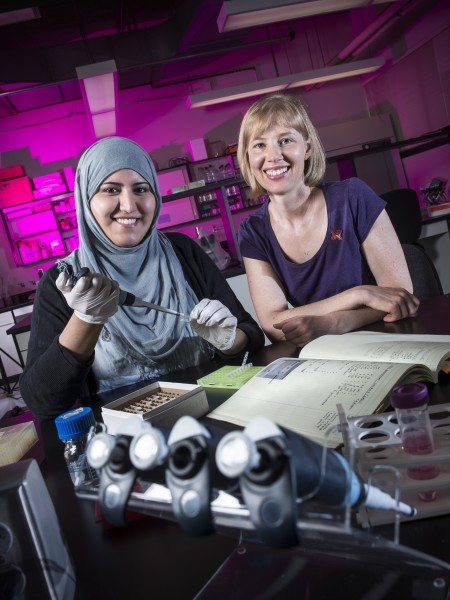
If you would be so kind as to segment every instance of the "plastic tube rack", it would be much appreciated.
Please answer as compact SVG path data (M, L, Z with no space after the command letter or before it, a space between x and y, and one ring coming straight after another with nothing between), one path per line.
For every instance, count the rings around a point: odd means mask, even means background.
M398 489L401 501L416 507L418 514L414 517L401 517L401 520L413 520L450 513L450 404L443 404L428 407L432 426L435 449L432 454L422 455L411 455L403 451L395 412L351 418L346 420L347 432L344 436L344 454L348 458L352 453L355 469L366 482L371 478L371 483L392 494ZM362 508L358 514L358 520L363 527L394 522L395 514L385 511L379 511ZM432 479L421 480L413 479L408 475L407 470L412 467L434 465L439 468L439 474ZM418 493L436 490L436 498L430 502L419 499ZM343 423L341 414L341 429Z

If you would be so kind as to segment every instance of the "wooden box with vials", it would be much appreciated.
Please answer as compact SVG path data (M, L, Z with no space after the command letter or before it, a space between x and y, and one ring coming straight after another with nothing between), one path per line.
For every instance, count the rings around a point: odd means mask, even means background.
M132 415L138 416L140 419L171 426L183 415L189 415L195 418L199 418L209 412L209 406L205 391L198 385L164 382L157 382L122 397L102 407L102 417L109 433L115 435L124 421Z

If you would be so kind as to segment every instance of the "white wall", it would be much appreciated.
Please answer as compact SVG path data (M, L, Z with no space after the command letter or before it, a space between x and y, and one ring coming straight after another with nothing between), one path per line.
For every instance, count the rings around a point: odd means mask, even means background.
M244 274L228 278L227 281L230 286L233 290L236 295L239 299L246 311L258 322L255 310L252 303L248 285L247 276ZM269 340L265 335L265 345L271 344Z
M446 29L412 52L366 86L368 100L374 112L390 110L399 140L418 137L428 132L438 130L449 125L450 121L450 28L448 24ZM414 188L420 196L420 189L426 187L431 179L439 176L449 179L450 152L448 144L420 154L402 159L408 186Z

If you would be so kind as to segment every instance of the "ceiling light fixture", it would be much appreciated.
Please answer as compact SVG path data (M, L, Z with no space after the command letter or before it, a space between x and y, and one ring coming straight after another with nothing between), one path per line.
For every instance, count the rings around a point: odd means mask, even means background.
M117 68L114 60L101 62L76 68L77 76L79 80L85 105L90 118L90 124L94 137L98 139L108 136L117 134Z
M191 95L187 99L186 104L188 108L195 108L208 106L278 91L286 91L298 87L355 76L375 71L385 64L385 60L382 56L370 59L326 67L280 77L222 89L216 89L209 92Z
M36 19L41 18L41 15L38 7L29 7L27 8L19 9L11 11L1 12L0 15L0 26L4 26Z
M245 28L261 26L283 21L297 19L331 12L335 12L377 4L384 4L392 0L264 0L225 0L222 5L216 22L220 33Z

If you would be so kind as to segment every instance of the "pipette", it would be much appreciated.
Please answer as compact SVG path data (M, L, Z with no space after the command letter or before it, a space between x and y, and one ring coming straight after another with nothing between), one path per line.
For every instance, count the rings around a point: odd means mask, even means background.
M119 293L119 305L141 307L147 307L158 311L163 312L177 316L185 320L189 321L190 318L188 314L187 314L152 303L148 302L136 297L135 295L129 292L125 291L121 289Z
M187 321L191 318L187 314L152 303L139 298L130 292L120 289L119 294L119 305L126 306L145 307L162 312L174 315ZM81 277L85 277L91 271L86 267L82 267L75 275L68 270L69 278L69 284L72 288ZM65 265L66 269L67 269L69 265Z
M284 430L265 417L259 416L253 418L243 431L233 431L224 436L218 445L216 456L217 467L225 475L234 478L243 476L252 481L255 490L262 477L263 470L267 472L269 478L275 478L276 474L271 474L271 469L278 467L280 455L289 459L295 478L295 489L297 497L301 498L312 494L318 499L335 506L350 506L355 507L363 504L369 508L397 511L412 518L417 512L415 508L393 498L387 493L362 481L342 456L333 450L327 449L307 438L291 431ZM267 494L267 490L262 485L261 492ZM273 444L273 451L268 449L268 444ZM326 462L322 461L326 452Z

